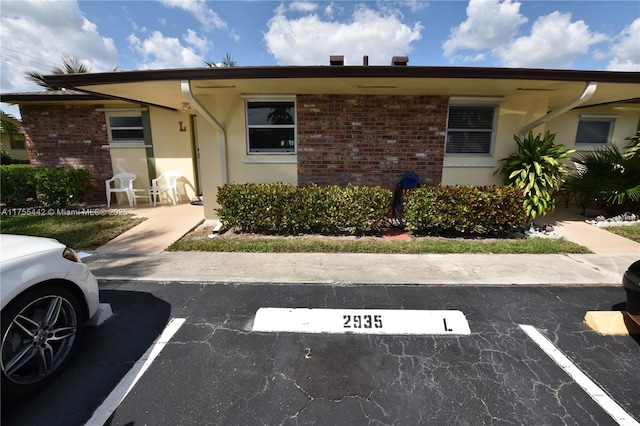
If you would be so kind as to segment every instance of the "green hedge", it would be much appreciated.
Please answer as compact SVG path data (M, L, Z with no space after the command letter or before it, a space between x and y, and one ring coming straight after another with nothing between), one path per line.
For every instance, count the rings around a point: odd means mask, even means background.
M33 206L38 204L36 189L33 181L33 177L35 173L34 169L27 165L4 165L0 167L0 201L8 207L26 207Z
M8 207L19 207L39 205L44 205L55 208L65 207L73 203L77 203L86 201L91 192L92 175L88 169L74 169L48 168L34 169L29 166L14 166L2 166L0 170L1 184L0 201Z
M406 223L406 229L418 234L429 235L457 235L506 236L516 231L522 231L528 220L524 206L524 195L520 189L503 186L480 187L470 186L439 186L437 187L423 187L408 191L405 196L404 211L404 216Z
M349 234L356 235L370 233L388 220L392 193L388 190L379 187L337 186L320 186L314 185L303 187L278 183L276 184L229 184L218 188L217 200L220 207L217 212L226 228L237 227L243 232L289 235L304 233L326 234L330 235Z

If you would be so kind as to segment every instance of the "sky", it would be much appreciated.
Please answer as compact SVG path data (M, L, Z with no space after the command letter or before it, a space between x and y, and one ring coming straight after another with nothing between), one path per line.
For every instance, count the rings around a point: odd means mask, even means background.
M564 1L505 0L371 1L284 1L240 0L230 1L180 0L0 0L0 94L43 90L25 78L25 70L37 70L47 75L66 52L82 60L92 72L204 67L207 61L218 63L228 54L238 66L291 65L328 65L330 55L345 55L345 65L361 65L366 54L370 65L390 65L392 56L409 56L409 66L449 66L514 67L591 70L640 71L640 2L636 0ZM19 117L18 108L2 103L2 111Z

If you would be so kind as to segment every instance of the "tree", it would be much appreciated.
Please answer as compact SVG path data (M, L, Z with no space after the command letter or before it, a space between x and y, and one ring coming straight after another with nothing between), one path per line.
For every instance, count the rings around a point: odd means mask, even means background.
M0 110L0 133L9 135L10 137L15 135L21 133L20 125L16 124L18 120L10 114L6 114L5 112Z
M221 63L218 64L212 61L208 60L204 61L207 66L212 68L215 67L236 67L237 65L235 61L228 52L227 52L223 58Z
M90 73L91 69L87 66L77 57L65 52L62 56L62 65L53 67L50 72L53 74L59 75L66 74ZM35 70L29 70L25 72L28 79L49 91L53 91L62 90L62 88L57 86L52 85L48 82L46 80L43 74Z

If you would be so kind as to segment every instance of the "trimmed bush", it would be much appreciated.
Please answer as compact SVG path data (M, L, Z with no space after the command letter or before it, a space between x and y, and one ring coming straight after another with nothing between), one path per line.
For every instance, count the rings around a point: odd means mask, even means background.
M91 183L92 177L90 171L86 169L74 169L53 168L49 169L37 169L34 178L37 192L40 194L40 199L45 205L55 208L65 207L73 203L83 202L87 199L91 192Z
M274 184L229 184L218 188L217 200L220 206L217 212L226 228L236 227L245 232L269 234L292 235L303 233L312 233L330 235L348 234L355 235L371 233L388 220L391 197L391 191L377 187L361 187L350 185L345 187L312 185L304 187L278 183Z
M35 183L33 179L36 171L29 166L21 165L4 165L0 167L0 201L8 207L27 207L36 205L38 203L37 199Z
M91 192L91 183L92 179L90 171L86 169L73 169L51 168L33 169L29 166L1 166L1 201L8 207L20 207L42 205L54 208L65 207L73 203L78 203L86 201Z
M527 214L524 205L524 196L522 190L516 188L504 186L481 187L469 186L439 186L437 187L423 187L408 191L404 202L404 214L406 222L406 229L422 235L471 236L507 236L513 232L523 230L527 221Z

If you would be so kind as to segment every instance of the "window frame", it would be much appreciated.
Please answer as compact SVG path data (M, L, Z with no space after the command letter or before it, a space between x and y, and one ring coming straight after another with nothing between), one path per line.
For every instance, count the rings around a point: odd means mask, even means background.
M143 146L145 145L145 133L144 118L141 111L108 111L106 114L106 120L108 136L110 145L118 145L131 144ZM114 140L113 135L113 130L139 130L141 131L141 139L126 139ZM111 118L116 118L119 117L132 118L130 117L140 118L140 126L112 126L111 122Z
M21 134L20 133L20 137L10 138L9 143L11 150L26 150L26 141L23 135Z
M246 155L297 155L298 144L297 131L297 108L296 97L288 96L283 97L279 96L260 96L256 97L245 97L245 115L246 137ZM293 110L293 124L249 124L249 104L259 104L260 103L291 103ZM294 144L293 149L278 149L274 148L270 149L252 150L250 134L251 129L292 129L293 133L293 138Z
M497 124L500 102L504 99L500 98L489 98L485 99L479 98L458 98L452 97L449 102L447 113L447 117L444 152L444 156L458 156L489 157L493 156L497 129ZM493 115L490 129L449 128L449 122L452 108L493 108ZM449 136L450 132L485 133L490 133L489 148L487 152L447 152Z
M583 148L597 146L604 146L610 144L612 140L616 120L619 116L611 115L593 115L583 114L579 116L574 143L576 147ZM593 123L596 122L600 123L605 122L609 124L608 134L605 141L599 142L587 141L583 142L578 140L581 124L586 123Z

